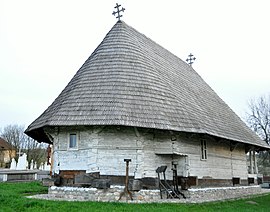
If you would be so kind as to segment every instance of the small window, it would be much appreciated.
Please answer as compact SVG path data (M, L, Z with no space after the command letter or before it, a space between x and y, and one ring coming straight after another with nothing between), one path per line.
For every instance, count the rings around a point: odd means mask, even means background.
M201 141L201 158L202 160L206 160L207 158L207 150L206 141L207 140L203 139Z
M71 133L69 136L69 148L74 148L72 149L77 148L77 135L75 133Z

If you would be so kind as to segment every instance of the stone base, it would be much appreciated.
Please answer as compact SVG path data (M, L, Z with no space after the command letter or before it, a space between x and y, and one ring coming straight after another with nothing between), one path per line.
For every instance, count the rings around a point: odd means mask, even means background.
M66 199L82 201L100 201L111 202L118 201L121 193L124 189L124 187L118 186L112 187L108 189L85 188L71 187L59 187L53 186L49 188L48 197L55 199ZM259 193L261 192L261 186L244 186L242 187L229 187L215 188L195 189L191 189L184 191L187 199L173 199L173 201L198 202L212 201L226 199L240 198L246 196ZM133 202L161 202L160 194L160 190L141 190L137 192L132 192ZM128 201L132 202L128 196L123 196L122 201Z
M250 195L260 193L261 191L261 187L257 185L255 186L249 186L229 187L223 187L209 188L193 189L189 189L189 193L191 198L195 199L200 202L200 199L217 200L222 200L226 199L239 198Z

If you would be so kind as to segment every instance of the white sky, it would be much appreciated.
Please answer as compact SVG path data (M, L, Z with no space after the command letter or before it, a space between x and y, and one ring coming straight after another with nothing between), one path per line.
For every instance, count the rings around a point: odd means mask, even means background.
M269 62L270 38L270 30L269 26L270 16L270 0L264 0L168 0L118 0L125 9L122 20L161 45L182 59L186 60L188 53L193 53L197 58L193 67L216 92L241 118L247 110L247 101L252 98L270 93L270 66ZM73 76L102 40L116 22L116 18L112 16L116 0L100 0L96 1L82 0L71 1L63 0L0 0L0 129L9 124L21 124L27 126L33 121L48 107L64 88Z

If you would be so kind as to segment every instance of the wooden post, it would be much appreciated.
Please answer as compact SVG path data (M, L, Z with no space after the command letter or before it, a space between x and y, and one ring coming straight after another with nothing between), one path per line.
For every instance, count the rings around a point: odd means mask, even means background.
M253 151L251 149L249 152L250 168L250 174L253 174L254 173L253 164L253 159L252 155Z
M253 150L250 150L249 153L249 158L250 170L250 174L254 174L254 170L253 163L254 165L253 160L253 155L252 157Z
M51 163L50 170L50 174L52 177L52 172L54 164L54 145L52 145L51 150Z
M254 169L254 174L258 174L257 162L256 157L256 153L254 149L253 151L253 155Z
M133 200L131 192L128 190L129 178L129 162L131 162L131 159L124 159L124 162L126 162L126 171L125 186L124 190L120 195L120 196L118 200L120 200L124 194L129 195L130 199Z

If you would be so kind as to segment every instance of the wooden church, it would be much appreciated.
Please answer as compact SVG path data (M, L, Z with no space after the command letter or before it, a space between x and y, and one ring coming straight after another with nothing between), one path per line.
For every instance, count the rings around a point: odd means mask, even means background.
M213 91L191 66L164 48L119 19L98 46L51 105L26 129L25 133L40 142L45 142L52 145L52 173L98 173L102 177L117 182L125 176L125 166L124 159L131 159L129 170L130 177L141 181L144 188L156 187L157 175L156 171L159 166L167 166L167 178L172 180L172 162L177 163L178 177L187 177L191 186L224 186L236 184L244 185L250 182L256 183L257 175L255 152L270 148L256 134L252 132L218 95ZM247 152L250 152L250 163L247 165Z

